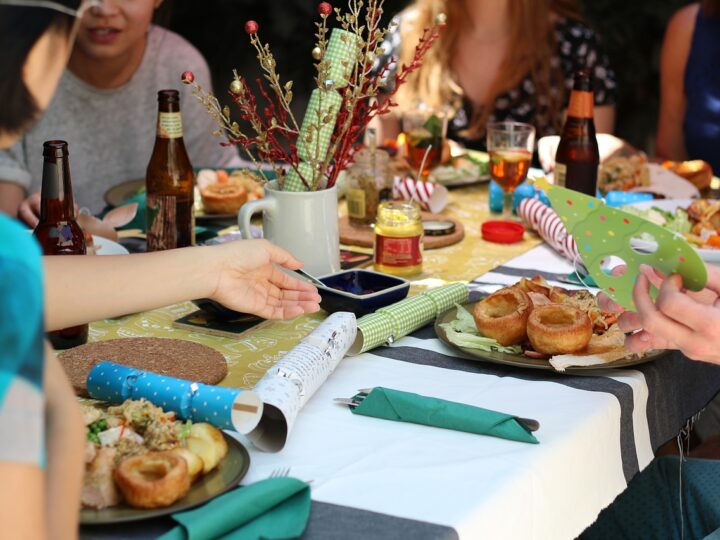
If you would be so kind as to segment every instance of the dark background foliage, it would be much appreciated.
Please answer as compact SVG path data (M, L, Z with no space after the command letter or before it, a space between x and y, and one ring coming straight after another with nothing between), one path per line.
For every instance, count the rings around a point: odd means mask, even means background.
M203 53L211 68L215 93L223 100L227 99L226 90L232 76L232 69L237 68L240 73L252 78L258 75L257 61L243 28L245 20L254 19L259 23L261 38L270 44L276 57L279 71L285 80L294 80L294 107L301 116L313 83L314 72L311 55L313 45L314 23L317 19L316 0L204 0L200 2L174 0L160 15L163 23L189 40ZM600 33L618 78L619 98L617 110L616 134L652 154L658 104L658 57L665 26L672 13L687 2L680 0L582 0L587 22ZM408 0L385 0L385 12L388 17L408 4ZM477 69L482 69L481 58Z

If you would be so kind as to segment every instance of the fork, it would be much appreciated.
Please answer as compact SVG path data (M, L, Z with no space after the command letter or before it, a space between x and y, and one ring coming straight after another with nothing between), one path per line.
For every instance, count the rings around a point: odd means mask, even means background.
M278 478L285 477L289 476L291 468L289 466L287 467L281 467L273 470L269 476L269 478Z
M360 389L356 395L351 398L334 398L334 402L341 405L346 405L352 409L358 406L363 401L374 388L366 388L364 389ZM536 431L541 427L538 421L534 419L519 417L515 417L516 419L527 431L532 432Z

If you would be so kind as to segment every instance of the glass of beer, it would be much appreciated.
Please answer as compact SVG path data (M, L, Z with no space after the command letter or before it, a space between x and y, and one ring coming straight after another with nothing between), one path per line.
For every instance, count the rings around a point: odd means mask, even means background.
M512 219L513 194L516 187L525 180L532 159L535 137L535 128L531 125L525 123L510 121L489 123L487 127L487 148L490 159L490 174L492 178L504 191L502 219Z
M420 106L415 109L404 111L402 117L402 128L405 140L405 151L409 165L418 180L427 180L431 170L440 165L447 129L448 114L446 110L441 110Z

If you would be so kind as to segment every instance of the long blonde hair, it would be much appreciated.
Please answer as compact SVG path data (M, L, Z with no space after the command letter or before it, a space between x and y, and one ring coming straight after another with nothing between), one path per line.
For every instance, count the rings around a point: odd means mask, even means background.
M561 126L557 125L565 99L564 77L559 65L553 67L551 61L556 46L552 15L581 21L581 12L574 0L510 0L509 9L511 24L510 45L483 104L474 111L468 128L463 135L469 138L480 138L483 134L495 101L501 94L517 86L529 73L535 86L535 99L545 95L548 107L536 107L537 111L548 116L547 122L558 131ZM453 52L457 42L459 23L466 17L464 0L417 0L401 14L401 43L416 43L424 28L431 26L439 12L447 15L447 25L438 41L428 53L421 68L398 90L398 103L405 108L420 101L432 107L440 107L449 104L455 108L459 107L457 96L463 93L451 68ZM399 63L409 63L414 53L414 47L401 47ZM558 91L550 92L554 86Z

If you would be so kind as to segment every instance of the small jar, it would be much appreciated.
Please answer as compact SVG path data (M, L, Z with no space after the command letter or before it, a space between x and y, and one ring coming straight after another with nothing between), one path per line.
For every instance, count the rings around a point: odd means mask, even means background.
M376 271L382 272L399 276L409 276L416 275L422 272L422 251L423 227L420 207L417 203L410 201L388 201L379 204L375 228L374 257L374 267Z
M378 205L381 200L381 194L387 191L391 184L391 177L389 156L386 151L378 150L374 154L366 149L362 149L355 154L353 163L348 169L346 198L349 218L352 225L361 226L369 226L375 221Z

